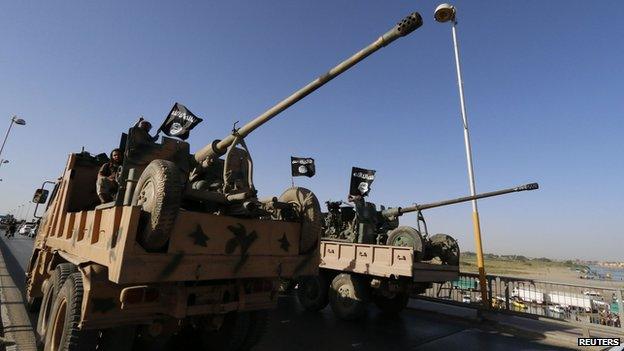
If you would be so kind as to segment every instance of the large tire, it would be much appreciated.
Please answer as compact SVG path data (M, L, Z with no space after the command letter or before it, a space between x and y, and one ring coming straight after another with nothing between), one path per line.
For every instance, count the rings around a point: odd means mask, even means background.
M387 242L386 240L386 245L393 246L408 246L413 248L414 252L414 261L418 262L422 260L423 256L424 243L422 237L419 232L415 229L411 227L405 226L400 226L389 232Z
M41 341L46 340L46 332L55 299L66 280L70 274L77 272L77 267L70 263L61 263L56 266L48 281L47 288L45 289L41 307L39 312L36 331Z
M296 293L298 301L305 310L314 312L319 311L325 308L329 302L329 284L325 275L321 274L317 276L307 276L302 278L298 283L298 287Z
M256 311L250 312L250 326L242 346L240 350L251 350L262 338L266 333L268 329L269 323L269 314L267 310L260 310Z
M161 251L167 243L181 204L183 188L183 180L180 172L174 162L158 159L152 161L145 169L139 179L132 200L132 206L141 206L142 210L138 239L140 244L148 251Z
M396 292L398 293L394 293L392 297L388 297L381 294L375 295L373 299L376 305L384 314L391 315L396 315L400 313L407 305L409 301L409 294L401 292Z
M309 253L318 248L322 229L321 218L322 214L319 202L313 192L305 188L299 187L293 187L288 189L280 196L279 201L293 204L294 209L298 215L298 217L301 222L301 236L299 253L304 254Z
M96 350L97 344L98 330L87 330L78 328L81 318L81 311L84 291L83 289L82 274L78 272L70 274L56 297L50 317L47 329L44 351L86 351Z
M446 234L434 234L430 239L429 245L435 257L435 256L439 257L442 263L455 266L459 265L460 257L460 250L458 244L456 240L450 236Z
M218 350L229 351L240 350L245 342L247 336L250 329L251 321L249 312L231 312L225 315L224 320L221 326L218 330L203 330L200 334L204 348L208 350Z
M365 314L369 299L370 289L366 284L366 280L360 277L343 273L338 275L333 279L329 293L329 297L330 305L336 316L344 320L354 320L360 318Z

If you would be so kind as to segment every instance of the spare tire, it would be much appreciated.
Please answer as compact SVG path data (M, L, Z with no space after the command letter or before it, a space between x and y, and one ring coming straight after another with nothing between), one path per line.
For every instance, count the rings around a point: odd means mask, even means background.
M294 210L297 214L301 224L301 236L299 253L302 254L308 253L318 249L321 232L321 211L319 202L313 192L305 188L297 187L291 187L284 192L279 198L279 202L284 202L292 204Z
M158 159L151 162L142 173L137 183L132 200L132 206L141 206L141 216L137 235L139 243L148 251L161 251L167 243L180 207L183 189L183 180L180 172L174 162Z
M414 261L418 262L423 259L423 255L424 243L422 238L419 232L414 228L407 226L399 226L388 233L388 238L385 245L394 246L405 246L412 247L414 251Z
M434 234L430 239L429 245L432 251L433 257L439 257L441 261L445 264L456 266L459 265L460 257L460 250L457 241L452 237L446 234Z

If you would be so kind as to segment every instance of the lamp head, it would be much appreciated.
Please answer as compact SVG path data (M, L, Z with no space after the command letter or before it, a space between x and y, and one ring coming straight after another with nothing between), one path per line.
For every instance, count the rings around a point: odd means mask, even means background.
M455 16L456 12L455 7L447 3L443 3L443 4L438 5L434 12L434 16L435 20L441 23L455 20Z
M15 124L21 125L25 125L26 123L27 122L23 119L19 118L16 117L18 116L14 116L13 115L12 120Z

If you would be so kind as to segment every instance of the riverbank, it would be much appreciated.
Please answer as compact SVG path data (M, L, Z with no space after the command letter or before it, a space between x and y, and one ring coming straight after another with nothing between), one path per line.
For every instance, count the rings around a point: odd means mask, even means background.
M580 285L585 285L606 288L624 288L624 280L601 280L595 279L589 280L580 278L581 274L576 271L577 267L564 262L556 261L547 261L538 259L514 260L495 258L485 258L485 272L489 274L553 282ZM476 256L470 255L462 255L460 263L460 271L470 273L477 273Z

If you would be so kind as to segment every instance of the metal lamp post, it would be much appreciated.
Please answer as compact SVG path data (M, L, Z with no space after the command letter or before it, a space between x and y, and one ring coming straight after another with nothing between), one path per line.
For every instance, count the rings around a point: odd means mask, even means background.
M22 125L26 125L26 121L14 115L11 119L10 125L5 135L4 139L0 148L0 156L1 156L8 137L12 128L13 124Z
M457 22L456 17L456 10L454 6L446 3L440 5L435 9L434 16L435 20L442 23L451 21L452 27L452 36L454 48L456 68L460 102L461 113L463 124L463 129L469 181L471 195L476 195L475 179L473 169L472 153L468 125L463 87L463 82L460 64L460 57L456 29ZM480 223L476 199L471 201L473 211L472 215L478 267L481 296L484 305L489 308L490 304L488 298L481 237Z
M0 168L3 164L8 163L9 163L9 160L4 159L0 159Z

